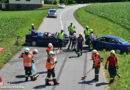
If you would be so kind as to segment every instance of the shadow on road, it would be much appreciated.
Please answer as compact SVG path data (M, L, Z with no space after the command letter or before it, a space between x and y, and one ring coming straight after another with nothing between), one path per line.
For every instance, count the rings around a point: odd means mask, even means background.
M46 74L47 72L48 71L44 71L42 72L38 72L38 74Z
M18 84L25 83L25 81L17 81L13 82L10 82L10 84Z
M25 78L25 75L16 75L16 78Z
M104 85L108 85L110 83L102 82L101 83L97 83L96 86L97 87Z
M78 83L81 84L87 84L92 85L92 83L96 82L94 80L90 80L88 81L83 81Z
M46 85L41 85L33 87L33 89L41 89L46 87Z

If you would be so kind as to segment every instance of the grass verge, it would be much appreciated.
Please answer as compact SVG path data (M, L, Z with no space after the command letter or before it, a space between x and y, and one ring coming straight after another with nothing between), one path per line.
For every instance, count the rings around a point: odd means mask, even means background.
M121 10L123 14L124 11L126 12L130 12L129 11L128 9L127 10L123 10L121 7L126 5L127 4L128 3L120 3L119 2L119 6L117 5L118 3L113 3L115 4L108 3L108 4L100 4L100 7L99 4L90 5L90 6L81 8L77 10L74 14L75 17L80 24L84 27L87 25L91 28L95 29L94 30L94 33L99 36L106 35L113 35L121 37L128 41L130 40L130 32L128 28L124 28L122 25L123 25L127 22L121 22L124 24L120 25L120 23L119 25L117 19L112 18L112 20L109 19L112 17L116 17L119 18L118 14L117 14L113 14L116 16L111 15L112 12L105 12L109 9L108 8L107 5L110 7L111 7L109 11L117 11L115 12L119 11L121 14ZM130 66L129 68L130 62L130 55L124 54L120 55L117 55L119 62L119 67L118 71L121 75L122 77L120 79L118 78L117 77L114 83L110 85L110 90L129 90L130 88L130 77L129 79L130 71ZM109 52L103 51L100 52L104 58L104 63L105 63L108 56L109 56ZM105 16L106 17L100 15L99 17L98 13L103 12L105 14L109 13L108 14L110 15ZM109 80L109 78L108 71L107 73L106 71L106 75ZM129 17L130 15L126 14L127 15L123 17ZM113 5L116 4L117 8ZM129 19L128 21L127 19L128 23L130 23ZM129 7L126 7L129 8L130 6L127 5ZM126 25L125 27L129 27ZM101 8L102 6L102 9L98 9ZM120 6L121 4L123 6ZM118 10L120 8L122 9ZM115 9L117 10L113 10L114 9ZM103 6L105 5L105 7ZM109 6L110 4L111 6ZM108 9L104 9L106 8ZM105 11L103 10L107 10ZM91 10L90 8L91 7ZM98 8L95 8L96 7ZM93 9L94 8L96 9ZM100 11L101 10L103 11ZM126 18L125 19L126 21ZM115 21L112 21L113 20Z
M4 51L0 53L0 67L1 69L4 65L4 64L8 62L8 60L10 60L13 55L22 48L22 46L25 42L25 36L28 32L29 34L29 29L31 28L31 24L34 23L37 30L40 24L43 20L43 19L47 14L48 10L33 10L31 11L1 11L0 14L0 47L7 48ZM16 45L16 39L18 35L20 37L18 41L19 41L19 45Z

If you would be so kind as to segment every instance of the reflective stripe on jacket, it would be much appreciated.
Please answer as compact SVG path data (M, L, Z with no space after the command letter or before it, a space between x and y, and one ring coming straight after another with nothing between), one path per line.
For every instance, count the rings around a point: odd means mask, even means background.
M48 57L47 61L46 62L46 69L54 69L54 61L52 57Z
M23 61L24 67L31 67L32 65L32 55L28 54L30 55L23 54Z

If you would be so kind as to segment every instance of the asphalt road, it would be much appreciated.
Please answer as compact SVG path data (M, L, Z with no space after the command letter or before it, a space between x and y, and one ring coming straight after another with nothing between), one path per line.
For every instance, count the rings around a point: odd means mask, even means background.
M23 66L22 59L19 59L18 57L22 51L18 52L0 71L0 76L1 74L4 84L4 88L0 89L1 90L14 90L15 87L15 90L31 90L35 89L44 90L107 90L108 86L107 86L103 70L101 67L100 72L99 82L93 82L92 80L94 77L94 70L93 70L89 73L87 75L86 79L83 81L80 80L83 74L88 72L92 67L91 52L89 52L86 50L84 50L84 52L82 56L80 57L76 57L77 55L73 52L67 52L64 47L64 50L60 51L56 49L55 52L59 53L56 55L58 63L57 64L55 68L56 70L56 75L57 79L60 84L59 86L53 86L53 84L52 82L52 86L45 86L45 80L46 74L45 63L47 58L45 50L45 47L31 47L29 48L32 50L35 48L37 48L39 51L38 55L35 56L35 60L37 71L40 75L36 81L32 81L24 82L25 78L24 77L24 70ZM73 22L73 23L76 27L77 32L83 32L84 28L83 30L82 26L74 19L73 14L76 9L87 5L77 5L75 6L69 6L64 9L59 9L57 12L58 16L56 20L56 18L45 18L39 29L40 32L58 32L62 29L68 34L67 28L70 23Z

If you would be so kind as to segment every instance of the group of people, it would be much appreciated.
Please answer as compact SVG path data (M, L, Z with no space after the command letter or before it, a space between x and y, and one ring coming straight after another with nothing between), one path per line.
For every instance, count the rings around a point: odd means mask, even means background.
M36 74L36 70L32 68L36 67L34 66L33 66L35 62L34 57L38 52L37 48L36 50L35 48L32 52L29 48L25 48L23 54L22 52L20 56L19 57L19 58L23 58L23 62L25 73L25 80L27 83L29 76L31 80L31 81L35 81L39 75L40 74ZM56 79L55 75L55 71L54 68L57 62L55 58L54 57L55 53L54 52L54 48L51 42L50 44L49 42L48 47L46 50L47 55L46 66L45 66L47 70L47 75L45 81L45 85L51 85L49 82L49 81L51 77L52 74L52 79L54 83L54 85L59 85L59 84Z
M35 48L32 52L29 48L25 48L23 53L19 56L19 58L23 58L23 63L25 71L25 81L28 81L28 77L30 77L32 81L36 80L39 75L40 74L32 73L33 65L34 61L35 61L33 57L38 53L38 50L36 49ZM54 47L52 43L49 43L47 48L46 50L47 54L46 67L47 71L47 75L45 79L45 84L48 85L52 85L49 82L52 75L52 80L54 83L54 85L59 85L59 84L56 79L55 72L55 66L57 62L55 56L54 58L55 54L54 51ZM78 37L77 39L76 35L76 31L75 28L71 22L71 24L68 28L70 41L68 47L68 49L70 49L70 45L72 49L77 51L77 52L78 56L80 56L82 55L82 51L84 42L83 34L81 32ZM107 69L107 65L109 61L109 68L108 68L111 80L110 81L111 84L113 82L116 75L117 75L118 63L117 57L115 55L115 51L113 50L111 50L110 55L107 59L105 66L105 69ZM92 53L93 67L91 68L95 69L95 78L92 80L97 81L99 80L99 72L101 64L102 61L103 63L103 58L101 56L98 52L97 50L93 50ZM91 28L89 31L88 26L87 26L85 30L84 29L85 39L88 40L93 41L90 39L93 39L93 31ZM58 48L61 49L62 49L63 42L64 36L64 32L62 29L61 31L58 35L58 40L59 44ZM76 49L76 43L77 45L77 50ZM72 43L72 47L71 45Z

